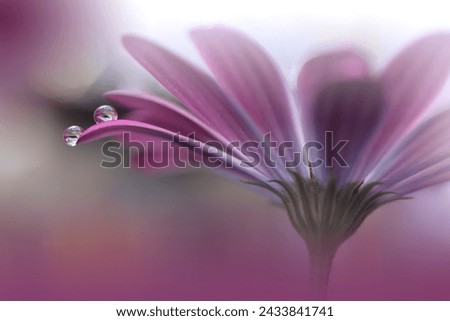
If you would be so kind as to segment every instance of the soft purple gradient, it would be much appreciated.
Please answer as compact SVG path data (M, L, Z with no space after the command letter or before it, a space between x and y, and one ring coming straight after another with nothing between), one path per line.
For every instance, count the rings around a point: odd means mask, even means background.
M0 0L0 64L1 68L0 81L1 86L24 86L31 68L43 62L44 58L54 52L71 45L75 49L88 41L88 27L95 31L95 14L92 10L94 6L83 0L75 2L66 0L57 1L39 0L26 1L22 0L12 1Z
M41 203L34 201L34 210L16 204L10 207L3 207L0 231L0 284L0 298L6 300L286 300L307 299L307 251L300 238L289 224L282 211L268 207L264 199L245 189L213 176L202 174L188 180L177 178L181 187L168 189L171 180L156 180L155 184L144 183L138 188L139 180L132 177L118 176L113 179L125 185L134 184L134 194L153 192L146 200L134 201L130 196L122 199L104 193L96 194L97 201L88 196L84 198L86 203L56 201ZM444 237L449 224L445 223L448 203L440 201L446 192L441 188L429 193L424 193L408 204L391 204L368 219L357 233L341 249L336 258L330 282L329 300L450 300L450 261L448 255L449 239ZM194 209L186 216L185 207ZM426 219L422 214L435 213ZM120 187L113 195L123 193ZM423 202L424 196L430 202ZM437 230L436 224L443 225ZM56 212L60 215L48 215Z

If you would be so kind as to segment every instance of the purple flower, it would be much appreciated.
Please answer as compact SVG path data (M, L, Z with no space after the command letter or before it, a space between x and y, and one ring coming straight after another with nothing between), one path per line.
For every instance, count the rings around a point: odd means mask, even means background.
M310 252L311 278L315 297L321 297L325 295L332 260L339 245L352 235L370 213L384 204L401 199L418 190L450 180L450 110L425 118L433 100L443 87L450 69L450 33L438 33L421 38L404 49L379 74L373 74L363 56L354 49L344 49L318 55L304 64L298 76L296 93L292 94L275 64L259 45L241 33L224 27L195 29L190 35L214 77L153 42L132 36L124 37L124 44L133 57L178 99L188 110L146 93L119 91L106 93L107 98L130 110L127 119L100 123L89 128L79 138L78 143L84 143L104 137L122 135L129 131L139 141L182 139L183 145L199 152L206 164L210 155L221 160L221 170L231 176L254 184L271 199L275 197L285 206L292 224L306 242ZM276 143L292 142L291 148L269 153L275 164L269 165L264 161L248 166L250 154L241 144L250 141L261 142L267 132ZM300 153L304 158L308 147L307 160L294 168L284 166ZM254 151L253 156L267 157L267 147L261 144ZM155 144L147 153L163 153ZM174 157L166 152L165 157ZM194 157L188 153L185 158Z

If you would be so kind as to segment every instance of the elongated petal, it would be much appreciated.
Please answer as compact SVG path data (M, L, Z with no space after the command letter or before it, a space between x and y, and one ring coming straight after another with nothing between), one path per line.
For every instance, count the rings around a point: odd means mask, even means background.
M407 195L423 189L428 188L432 186L450 181L450 165L448 161L444 161L433 166L429 167L422 171L403 180L388 188L397 192L403 195Z
M158 137L132 132L124 132L119 136L114 138L123 144L122 164L125 168L132 167L150 173L157 173L175 171L195 167L190 165L195 163L200 156L194 157L192 150L189 147L172 144L169 140Z
M123 163L148 173L154 174L172 172L193 169L198 169L202 167L213 168L223 172L224 175L232 179L239 179L248 180L248 175L243 175L229 169L225 168L213 160L210 161L208 157L202 157L199 162L199 155L187 146L180 146L176 144L172 144L169 140L154 136L150 136L145 134L130 132L126 139L124 136L115 138L123 143L125 148L131 153L124 153L123 157L129 157L128 160L123 159Z
M184 110L180 106L175 106L164 100L148 94L123 91L116 91L105 94L106 98L110 99L123 106L126 106L132 111L126 114L126 119L139 121L170 130L200 141L218 146L223 150L237 158L247 162L252 160L252 154L246 156L247 150L243 149L239 146L232 143L226 139L219 133L198 119L190 113ZM257 168L263 173L277 175L274 169L267 166L262 161ZM264 156L260 148L256 150L260 159Z
M361 55L354 50L350 49L345 49L329 52L312 58L303 65L297 79L298 100L301 105L303 124L306 130L311 131L312 113L314 106L314 102L320 91L328 85L333 83L351 80L364 79L368 77L369 69L367 62ZM308 132L309 136L314 133Z
M337 179L345 180L345 175L357 159L361 150L367 142L382 119L384 111L384 102L379 84L370 80L355 80L335 83L326 86L317 96L312 112L313 120L313 124L316 130L316 136L325 148L319 154L321 159L325 161L325 166L330 168Z
M125 133L132 133L150 137L148 138L157 137L171 141L175 140L180 141L183 146L191 147L196 153L200 153L204 157L214 157L223 161L226 166L240 175L244 175L249 178L264 181L270 179L260 173L257 169L250 167L243 166L241 161L219 149L210 146L204 143L163 128L136 121L126 120L118 120L110 122L97 124L87 129L81 136L78 141L79 144L88 142L106 137L122 135Z
M232 101L220 88L212 78L191 64L167 50L157 45L150 41L131 36L127 36L122 40L125 46L133 57L176 97L183 103L203 122L219 131L229 140L245 140L251 138L255 138L257 132L255 127L246 114L237 103Z
M450 33L440 33L425 37L415 42L398 54L386 68L379 78L383 87L387 108L387 116L376 138L365 153L364 160L355 175L363 175L370 171L391 146L414 125L419 117L426 111L445 83L450 71Z
M194 151L184 146L174 146L170 144L169 140L158 137L145 134L130 133L129 142L125 142L122 137L117 137L124 145L129 147L131 154L124 153L124 157L129 156L129 161L124 159L123 162L128 162L130 166L146 173L154 175L159 174L164 174L182 171L197 169L201 167L214 168L215 172L235 181L244 180L244 181L253 180L251 176L244 172L239 172L223 166L219 166L214 160L209 161L208 157L203 157L200 163ZM262 189L256 189L256 191L275 201L273 195L268 194ZM140 142L144 148L136 150L136 142ZM250 188L254 185L249 185Z
M426 182L432 179L433 173L439 174L444 169L450 166L450 109L434 116L419 126L404 139L395 149L391 151L375 169L372 179L384 182L387 187L397 186L402 182L412 178L418 182L422 179Z
M243 160L246 159L244 155L219 133L198 119L193 115L180 107L176 106L165 100L145 93L125 91L113 91L105 94L105 97L133 111L127 114L127 119L135 120L143 122L179 133L185 136L189 136L203 142L216 142L222 145L224 149L231 151L232 148L235 156Z
M183 135L187 136L195 132L197 139L205 142L209 140L217 140L218 133L214 131L191 114L172 104L160 98L144 93L121 91L115 91L104 94L106 98L116 103L129 108L133 111L131 115L140 115L134 119L144 122L176 132L179 132Z
M257 43L242 33L225 27L213 27L196 29L191 32L191 36L199 50L221 87L238 100L252 118L262 133L272 132L273 137L280 142L285 141L300 140L298 119L295 114L294 107L291 103L283 77L273 61Z

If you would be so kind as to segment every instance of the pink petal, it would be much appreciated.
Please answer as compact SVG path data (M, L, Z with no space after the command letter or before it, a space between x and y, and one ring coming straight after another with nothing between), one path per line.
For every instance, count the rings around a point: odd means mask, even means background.
M370 138L381 121L385 110L381 89L376 82L369 80L352 80L332 83L324 87L317 97L312 110L312 123L315 129L316 138L326 147L319 153L321 159L327 161L324 165L330 167L335 177L343 181L351 168L357 160L361 150ZM332 154L330 149L344 142L346 142L342 149L339 150L339 154L347 164L339 164L337 159L331 159ZM329 136L326 139L326 132L332 133L332 142Z
M240 141L256 137L257 130L245 113L237 103L232 101L220 88L211 77L189 63L165 49L148 40L132 36L128 36L123 39L124 45L133 57L176 97L184 104L202 121L223 134L227 139Z
M195 157L194 152L188 148L171 148L168 140L158 137L141 134L131 133L129 139L131 146L135 142L141 142L144 149L135 153L135 149L131 148L130 162L132 167L143 171L150 174L156 174L186 170L198 169L196 167L192 167L191 164L197 164L199 156ZM200 166L207 164L209 167L223 172L226 177L233 178L248 179L248 176L238 175L238 173L217 166L217 164L212 163L208 163L208 157L203 157ZM125 144L123 137L118 137L118 140Z
M228 169L235 171L237 175L242 175L248 178L263 181L271 179L262 174L255 168L243 166L240 160L220 150L211 151L209 148L210 146L204 143L169 130L141 122L128 120L117 120L112 122L100 123L92 126L85 130L78 140L78 144L85 143L107 137L116 136L120 136L127 132L144 136L148 136L148 140L158 137L166 140L173 141L174 137L178 137L182 140L184 145L195 148L197 152L202 153L202 157L212 156L222 160L226 165L231 167Z
M412 132L397 146L391 151L375 169L372 179L384 182L387 188L399 187L399 183L409 180L412 177L416 181L415 186L422 180L425 182L433 178L432 175L442 174L442 169L450 167L450 109L434 116L419 126ZM422 186L427 186L427 183Z
M150 141L154 142L149 150L148 145L149 137L144 135L132 135L130 141L141 141L146 147L143 152L139 152L131 156L132 166L149 173L173 172L184 169L176 165L175 158L185 163L193 159L192 152L185 148L176 150L172 148L165 147L168 141L157 137L152 137ZM174 156L177 152L177 157ZM187 166L186 168L191 168Z
M194 160L192 149L191 151L188 147L180 148L170 148L170 140L156 136L133 132L126 132L129 136L125 141L125 131L119 135L114 136L114 139L122 143L124 147L129 149L130 153L123 153L123 157L130 157L129 161L132 167L152 174L156 173L171 172L191 168L189 165L182 167L177 164L178 159L179 161L187 163L188 160ZM136 142L141 143L142 149L138 149L136 146ZM127 118L127 120L136 120L131 118Z
M448 161L444 161L437 164L429 167L403 180L392 186L387 186L387 188L403 195L411 194L415 192L432 186L450 181L450 165Z
M426 112L446 81L450 70L450 33L439 33L422 38L410 45L396 56L381 75L380 80L383 87L387 106L387 116L376 138L364 154L364 158L353 177L363 176L370 171L391 146L414 125L421 115Z
M326 86L333 83L350 80L364 79L368 77L369 69L366 60L356 51L349 49L325 53L315 57L306 62L302 67L297 80L298 100L301 106L303 124L308 136L312 138L313 133L311 132L312 112L315 100L320 91Z
M289 98L283 77L275 64L272 60L257 43L242 33L225 27L216 26L216 27L194 29L191 33L192 38L219 84L244 107L263 134L271 132L273 136L278 142L287 141L300 142L299 125L295 109Z
M128 91L113 91L105 94L105 97L122 106L129 108L133 111L127 115L127 119L135 120L143 122L188 136L195 133L194 139L204 142L214 141L218 142L224 147L228 146L231 148L230 142L219 133L198 119L193 115L180 107L176 106L165 100L145 93L132 92ZM247 158L236 148L232 148L235 156L243 160Z

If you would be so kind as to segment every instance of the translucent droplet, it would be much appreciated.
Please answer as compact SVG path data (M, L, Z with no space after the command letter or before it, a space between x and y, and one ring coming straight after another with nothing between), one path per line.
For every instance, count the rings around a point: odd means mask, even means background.
M118 114L116 110L112 107L108 105L102 105L95 110L94 115L94 120L97 124L102 122L106 122L116 120L118 119Z
M63 135L65 143L70 146L76 146L77 142L79 138L82 134L84 130L84 129L78 126L74 125L69 127L64 131L64 135Z

